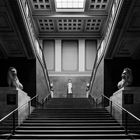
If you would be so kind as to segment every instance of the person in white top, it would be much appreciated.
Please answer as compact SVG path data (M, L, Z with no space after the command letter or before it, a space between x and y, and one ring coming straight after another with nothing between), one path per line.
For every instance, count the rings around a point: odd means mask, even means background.
M71 99L72 95L72 82L70 78L68 81L67 87L67 91L68 97L70 97Z

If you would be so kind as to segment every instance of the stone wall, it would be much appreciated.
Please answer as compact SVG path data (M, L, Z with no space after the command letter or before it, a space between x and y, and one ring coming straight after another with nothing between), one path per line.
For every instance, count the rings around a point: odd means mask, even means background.
M86 85L88 81L89 83L90 76L51 76L50 79L53 83L54 87L54 98L66 98L67 96L67 87L68 79L71 79L72 80L73 88L73 97L76 98L86 98Z
M14 113L18 113L18 121L19 123L23 121L26 117L27 118L29 112L28 109L28 104L25 103L27 103L31 98L27 95L28 94L19 89L6 87L0 87L0 111L1 109L0 118L1 118L5 116L17 108L22 106L22 105L26 104L25 106L24 106Z
M94 82L92 86L92 89L90 94L95 98L99 97L100 96L104 93L104 60L102 60L99 65L97 70Z
M117 106L118 105L122 107L131 113L138 117L140 116L139 105L140 107L140 96L139 91L140 93L140 87L125 87L123 88L122 88L114 93L113 94L110 98L110 99L112 102L112 114L117 121L121 123L122 123L124 119L125 121L124 111ZM129 118L134 118L130 115L128 115Z

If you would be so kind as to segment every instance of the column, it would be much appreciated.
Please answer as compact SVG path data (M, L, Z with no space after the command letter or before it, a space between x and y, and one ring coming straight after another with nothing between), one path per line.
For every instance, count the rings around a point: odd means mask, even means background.
M55 40L55 71L57 72L61 72L61 40Z
M79 72L84 72L85 70L85 39L79 39Z

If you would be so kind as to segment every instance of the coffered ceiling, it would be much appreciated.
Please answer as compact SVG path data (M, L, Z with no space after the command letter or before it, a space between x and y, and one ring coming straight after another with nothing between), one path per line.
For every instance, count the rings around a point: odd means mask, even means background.
M30 19L26 19L31 20L30 24L32 24L32 30L36 37L40 39L59 38L66 38L64 37L71 38L78 37L99 39L103 37L106 30L108 18L110 14L111 8L114 1L118 2L121 0L85 0L84 4L83 9L59 8L56 7L56 0L0 0L0 58L19 57L25 57L30 59L35 57L33 49L29 39L31 35L30 35L26 29L26 21L22 16L22 6L17 3L20 2L27 3L28 7L26 12L30 15ZM125 0L117 22L116 21L116 26L110 43L109 50L106 54L106 58L125 57L140 58L140 1L136 0L131 1L129 0ZM60 0L64 2L64 0Z
M30 48L27 48L27 47L24 41L23 42L23 38L21 34L22 25L21 27L20 29L17 22L16 23L15 15L12 10L10 6L10 4L8 0L0 0L0 58L4 58L21 57L31 58L34 57L32 52ZM16 1L13 1L13 5L14 3ZM20 20L22 19L17 19Z
M127 0L123 3L125 4L125 8L124 6L121 11L120 18L122 20L117 21L117 25L114 32L114 35L112 35L112 40L108 49L108 54L107 52L106 58L118 58L122 57L123 58L127 58L140 59L140 1L135 0L131 1Z
M111 0L85 0L84 4L84 8L82 12L80 9L72 8L74 9L68 8L63 8L61 9L56 7L56 0L29 0L30 10L31 8L33 18L37 27L38 34L40 38L53 37L59 37L74 36L89 37L100 38L102 35L104 28L109 12L111 5ZM66 0L58 0L62 2L68 1ZM68 3L63 3L66 4Z
M26 13L30 18L27 17L27 19L33 28L32 29L32 34L36 36L37 38L41 39L63 37L77 37L92 38L96 39L102 37L111 5L112 0L78 0L79 1L84 1L82 11L79 9L62 8L62 9L56 7L56 0L0 0L0 58L23 57L29 58L30 59L35 57L33 47L29 39L31 35L28 32L26 28L27 23L26 19L22 15L25 9ZM68 0L57 0L62 3L64 7L64 1L70 1ZM72 0L73 7L75 7L75 0Z
M16 57L20 56L22 57L26 55L24 51L24 49L21 43L20 39L18 39L13 23L6 6L6 3L4 1L0 1L0 42L1 50L1 54L6 57L9 56L9 57L16 56Z

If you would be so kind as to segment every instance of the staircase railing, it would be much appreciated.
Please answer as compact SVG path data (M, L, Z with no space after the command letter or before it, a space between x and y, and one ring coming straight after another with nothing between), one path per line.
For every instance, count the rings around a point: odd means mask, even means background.
M50 79L48 72L47 65L45 59L44 53L42 49L42 58L45 69L46 74L48 81L49 89L50 91L50 82L51 84Z
M107 97L108 96L102 95L100 97L96 98L96 105L97 109L99 106L99 108L101 107L105 107L116 120L125 128L125 133L128 134L132 134L132 133L136 135L139 134L140 134L140 118L136 117L135 115L124 108L118 104L114 102Z
M93 66L91 75L89 83L90 85L90 89L89 90L91 91L95 78L96 73L97 69L96 66L97 64L98 54L96 53L94 64Z
M40 95L36 95L27 102L21 106L17 108L1 119L0 120L0 136L5 136L5 134L8 138L9 136L14 134L16 129L24 120L28 118L28 117L32 112L34 109L35 108L40 106L41 108L42 106L43 105L38 102L38 96Z

